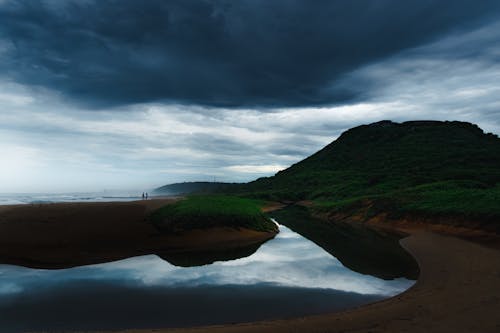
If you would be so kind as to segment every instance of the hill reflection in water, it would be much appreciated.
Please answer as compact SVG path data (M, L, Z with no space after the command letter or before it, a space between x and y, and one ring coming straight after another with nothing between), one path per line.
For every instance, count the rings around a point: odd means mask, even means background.
M11 332L30 330L107 329L171 327L229 323L307 315L341 310L382 299L399 293L411 286L413 281L402 278L391 280L385 280L352 271L346 268L336 259L312 242L281 225L281 231L276 238L262 245L258 251L247 257L235 260L188 268L176 267L153 255L131 258L115 262L60 270L38 270L0 264L0 327Z

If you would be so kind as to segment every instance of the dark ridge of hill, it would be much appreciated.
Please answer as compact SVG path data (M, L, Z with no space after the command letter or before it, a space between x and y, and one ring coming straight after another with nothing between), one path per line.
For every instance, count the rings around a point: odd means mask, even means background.
M157 188L152 191L153 195L181 195L195 193L211 193L215 191L222 190L227 190L236 184L234 183L212 182L184 182L182 183L178 183L170 184Z
M383 121L357 127L346 131L339 138L316 153L271 177L262 178L247 184L234 186L231 191L240 195L285 201L313 200L318 208L328 212L353 210L369 205L365 212L367 216L382 211L389 211L394 214L418 213L424 216L450 215L471 216L490 222L500 217L500 140L495 134L486 134L477 126L470 123L454 121L412 121L400 123Z

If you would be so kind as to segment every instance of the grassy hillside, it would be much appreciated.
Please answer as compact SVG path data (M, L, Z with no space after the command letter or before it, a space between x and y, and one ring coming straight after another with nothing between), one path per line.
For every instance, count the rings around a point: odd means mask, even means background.
M225 227L238 228L242 227L259 231L277 231L276 225L260 211L261 202L255 200L224 196L213 195L211 196L191 196L185 199L172 204L167 205L154 212L151 216L152 223L157 226L160 230L170 232L180 232L192 229L201 229L215 227Z
M460 122L417 121L400 123L384 121L354 128L345 132L336 140L318 152L272 177L262 178L250 183L236 187L232 192L251 197L278 200L313 200L319 210L334 212L354 210L369 203L370 209L366 212L367 216L388 210L393 214L419 214L423 216L464 216L492 222L500 217L500 140L496 135L486 134L476 125Z

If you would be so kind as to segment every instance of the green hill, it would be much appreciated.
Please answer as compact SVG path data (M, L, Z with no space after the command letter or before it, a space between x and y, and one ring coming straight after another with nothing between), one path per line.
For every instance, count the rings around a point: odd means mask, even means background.
M313 200L316 211L330 214L339 213L359 213L361 208L366 218L384 212L393 217L400 217L406 214L417 214L424 217L431 216L459 217L481 221L483 228L499 230L494 221L500 217L500 140L496 135L484 133L478 126L464 122L416 121L400 123L382 121L373 124L356 127L345 132L336 140L311 156L272 177L262 178L248 184L235 186L230 192L245 196L285 201Z
M235 184L231 183L215 182L185 182L181 183L175 183L162 186L155 189L151 192L155 195L181 195L195 193L210 193L219 190L227 189Z

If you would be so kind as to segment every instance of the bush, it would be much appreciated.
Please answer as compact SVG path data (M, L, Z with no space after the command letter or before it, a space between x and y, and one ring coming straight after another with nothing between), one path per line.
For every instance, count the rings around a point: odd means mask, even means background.
M204 196L191 196L183 200L165 206L152 213L150 218L152 223L160 230L168 232L180 232L193 229L200 229L217 227L246 228L261 231L273 231L277 230L276 225L260 211L260 207L264 203L261 201L228 196L212 195L206 195Z

